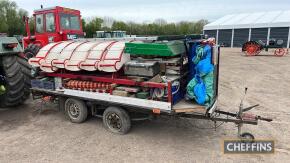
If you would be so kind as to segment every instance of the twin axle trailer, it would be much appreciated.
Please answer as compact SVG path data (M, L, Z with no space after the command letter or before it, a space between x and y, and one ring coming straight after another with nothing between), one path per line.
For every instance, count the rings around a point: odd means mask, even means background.
M219 59L220 52L219 47L201 37L197 39L193 39L190 37L175 37L166 37L166 38L151 40L143 37L143 41L134 43L132 40L124 39L125 43L121 50L117 48L96 49L90 48L86 55L101 53L100 59L98 63L106 59L106 54L118 54L110 51L120 51L131 55L129 60L125 62L118 71L113 72L89 71L81 70L81 66L78 71L70 71L64 68L53 68L54 72L50 72L40 71L37 76L32 82L32 86L31 91L34 99L40 99L48 101L57 101L60 109L64 111L68 118L75 123L80 123L84 122L89 114L103 119L104 125L109 131L120 134L125 134L131 129L131 121L148 119L162 115L211 120L214 122L220 121L237 123L239 137L253 139L253 135L249 133L241 133L241 128L243 124L250 124L257 125L259 120L271 121L271 119L264 118L244 112L246 112L258 105L246 108L243 107L243 99L237 113L233 113L222 111L217 106L218 95ZM192 78L196 78L197 69L192 67L197 65L192 63L196 56L205 54L205 46L210 47L208 52L212 68L210 85L205 84L207 91L210 87L213 94L206 94L207 103L199 104L193 99L189 99L186 95L188 90L187 85ZM52 68L53 66L53 60L58 60L50 56L57 57L63 53L67 54L66 47L59 51L58 55L48 53L53 53L55 45L50 49L44 52L50 60L47 62L43 51L39 50L42 58L32 58L32 60L38 60L40 68L42 63L51 63ZM81 46L74 49L70 49L71 54L71 58L80 52ZM133 75L130 75L132 69L139 71ZM97 48L98 42L93 48ZM70 62L68 57L65 61ZM83 57L84 62L87 58ZM98 68L95 63L96 70Z

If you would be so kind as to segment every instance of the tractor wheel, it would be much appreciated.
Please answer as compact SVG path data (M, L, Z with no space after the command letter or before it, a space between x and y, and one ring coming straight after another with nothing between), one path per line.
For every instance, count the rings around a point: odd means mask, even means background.
M245 42L247 43L243 44L242 50L246 55L247 56L253 56L257 55L261 52L262 48L261 50L261 44L260 46L257 42L253 41L248 41L250 42Z
M276 56L280 57L285 55L286 53L285 49L283 48L277 48L279 49L275 49L274 54Z
M39 51L41 47L37 45L33 44L29 44L28 46L24 51L24 58L28 60L29 59L36 56L36 55Z
M0 108L15 106L22 104L29 96L30 78L29 74L28 73L29 69L27 64L21 60L18 56L12 55L11 56L7 55L0 58L0 75L4 76L5 77L5 81L3 85L5 87L5 91L4 94L0 95Z
M31 81L32 77L33 78L31 74L32 66L30 65L29 64L24 58L17 57L17 60L21 67L21 70L24 76L25 85L24 96L23 95L24 100L28 99L30 95Z

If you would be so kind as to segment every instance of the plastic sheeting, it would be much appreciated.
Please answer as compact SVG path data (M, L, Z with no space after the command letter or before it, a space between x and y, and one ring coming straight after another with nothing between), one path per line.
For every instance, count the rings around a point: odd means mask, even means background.
M194 99L197 103L202 105L206 105L210 103L212 99L214 94L213 87L213 66L211 62L212 53L211 50L211 46L207 45L203 46L203 45L194 44L191 50L194 50L193 55L192 57L191 55L193 65L189 67L194 68L194 71L190 70L192 71L191 76L194 72L194 75L188 84L186 90L187 90L186 97L190 99Z

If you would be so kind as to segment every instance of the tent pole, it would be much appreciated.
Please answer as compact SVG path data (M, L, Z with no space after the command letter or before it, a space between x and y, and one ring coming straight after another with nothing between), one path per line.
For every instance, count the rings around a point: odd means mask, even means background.
M288 39L287 44L287 48L289 48L290 40L290 28L289 26Z
M248 41L251 41L251 38L252 28L249 28L249 30Z
M267 44L265 45L269 45L270 35L271 28L269 26L268 30L267 39Z
M217 28L216 37L216 44L220 43L219 42L219 30Z
M232 28L232 32L231 43L231 48L233 48L234 35L235 30L233 29Z

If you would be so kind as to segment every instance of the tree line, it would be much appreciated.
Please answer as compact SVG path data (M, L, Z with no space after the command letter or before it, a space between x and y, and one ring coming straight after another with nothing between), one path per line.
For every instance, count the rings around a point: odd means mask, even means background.
M92 38L96 32L100 30L107 31L111 31L118 30L127 31L127 34L134 35L142 35L146 36L153 35L170 35L193 34L198 34L202 33L203 26L209 22L203 19L195 22L183 21L176 23L169 23L162 19L157 19L151 23L138 23L131 21L126 22L122 21L114 20L111 18L106 18L95 17L88 19L82 19L82 23L84 32L86 32L86 37ZM28 12L23 9L19 9L14 1L4 0L0 0L0 33L7 33L8 36L19 35L26 35L25 28L25 24L22 20L22 16L28 16ZM34 33L34 19L30 18L29 24L32 33Z
M118 30L127 31L127 34L132 35L142 35L146 36L151 35L172 35L193 34L201 34L203 29L203 26L209 23L208 21L203 19L195 22L182 21L177 23L168 23L163 19L158 19L151 23L138 23L130 21L129 22L119 21L113 21L113 23L111 27L103 26L104 22L104 19L100 18L95 18L91 20L87 22L87 21L83 20L83 26L87 37L93 37L96 31L101 30L107 31L111 31Z
M9 35L10 36L16 35L20 35L25 34L25 24L22 20L22 17L28 15L28 13L27 11L22 9L18 9L17 5L15 2L6 0L0 0L0 33L5 33Z

